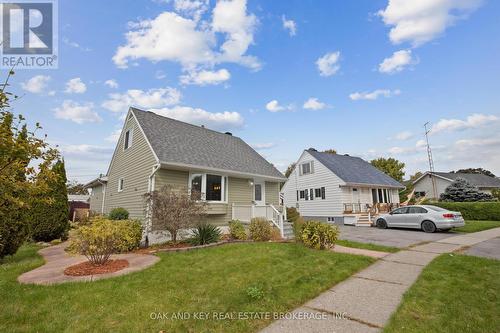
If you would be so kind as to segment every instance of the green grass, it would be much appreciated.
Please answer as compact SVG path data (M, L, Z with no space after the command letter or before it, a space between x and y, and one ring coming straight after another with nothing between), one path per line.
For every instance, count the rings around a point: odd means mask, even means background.
M500 332L500 261L470 256L443 254L426 267L417 281L403 297L403 301L385 329L385 333L437 332L441 333L492 332Z
M380 245L372 243L365 243L347 240L338 240L337 239L336 244L347 247L357 248L371 250L385 252L393 253L397 252L401 250L400 248L388 246Z
M479 231L490 229L497 227L500 227L500 221L480 221L466 220L465 222L465 226L463 227L453 229L454 231L464 233L478 232Z
M243 244L233 244L193 251L174 253L160 253L161 262L143 271L115 278L87 283L74 283L51 286L21 285L16 281L17 275L41 265L44 261L36 253L37 247L30 245L22 247L15 256L6 259L0 267L0 321L4 332L157 332L161 330L168 332L255 332L269 324L272 319L230 320L198 320L193 318L185 320L150 320L151 313L167 314L170 319L173 313L186 312L193 316L195 312L208 312L211 316L215 312L231 313L244 312L285 312L293 309L373 262L372 258L308 249L299 244L289 243L249 243Z

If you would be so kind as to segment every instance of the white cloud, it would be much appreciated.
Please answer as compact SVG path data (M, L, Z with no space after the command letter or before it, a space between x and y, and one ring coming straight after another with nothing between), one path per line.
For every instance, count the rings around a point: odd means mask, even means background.
M413 133L409 131L405 131L398 133L395 135L395 139L398 140L404 141L410 139L414 137Z
M116 129L107 137L104 139L107 141L115 143L118 141L121 134L121 129Z
M226 81L230 79L231 76L229 71L225 69L221 69L217 71L204 70L198 71L191 71L184 75L180 76L180 82L185 85L189 85L190 84L203 86L206 85L217 85Z
M93 110L94 106L93 103L78 103L74 101L69 100L65 100L60 107L54 108L55 117L59 119L70 120L79 124L90 122L99 122L103 119Z
M47 87L48 83L51 79L50 76L46 75L38 75L31 78L27 81L25 82L21 82L21 88L31 93L39 94L43 92Z
M84 93L87 89L87 88L84 82L78 77L79 78L74 78L70 80L66 83L66 87L65 92L68 93L75 93L79 94Z
M489 125L500 120L497 116L493 115L477 114L472 114L464 120L458 119L442 119L432 126L431 133L434 134L441 132L461 131L462 130L474 128L478 128Z
M107 80L103 83L107 86L114 89L118 88L119 86L116 80L114 79L110 79L108 80Z
M272 100L266 104L266 109L271 112L290 111L293 109L293 105L284 106L280 105L278 101L276 100Z
M124 93L113 93L108 95L109 99L103 102L101 106L113 112L126 112L130 106L134 106L147 109L152 108L159 108L170 105L178 104L181 98L181 94L177 89L168 87L168 88L151 89L146 91L136 89L128 90Z
M316 98L311 97L311 98L304 102L303 107L304 109L315 110L320 110L326 108L327 106L325 103L321 102Z
M253 42L253 36L258 20L253 14L248 14L246 0L238 0L230 1L222 0L217 2L212 12L212 21L199 23L196 19L183 17L174 12L163 12L153 19L143 20L131 25L131 30L125 34L126 43L118 48L113 58L114 63L119 67L126 68L130 60L144 58L153 62L166 61L171 61L180 63L184 69L192 69L199 66L213 67L214 64L225 62L237 63L255 69L260 69L260 64L255 56L246 55L248 48ZM180 12L185 13L196 8L203 8L203 1L180 1L174 4ZM218 38L219 33L223 38Z
M406 66L411 65L418 63L418 60L412 58L412 50L400 50L395 52L394 52L392 56L384 59L382 63L379 64L379 72L384 73L392 74L404 70Z
M159 70L155 72L155 78L159 80L163 79L167 77L165 73L161 70Z
M389 34L390 39L392 43L397 44L404 42L409 42L415 47L419 46L434 39L444 33L445 29L454 24L457 20L465 18L482 4L482 0L422 0L418 1L398 0L389 0L386 8L377 12L385 24L392 27Z
M378 99L379 95L387 98L398 95L402 92L398 89L394 90L382 89L377 89L377 90L370 92L359 92L351 93L349 96L351 100L374 100Z
M290 19L286 19L285 14L284 16L283 14L282 19L283 28L289 32L290 36L294 36L296 35L297 27L296 22Z
M67 45L81 50L82 51L88 52L93 51L90 48L81 46L81 45L75 42L70 40L67 38L63 38L63 43Z
M64 155L86 157L90 157L96 154L112 154L114 150L113 147L106 147L93 145L83 144L64 144L59 147Z
M199 21L201 17L209 8L209 0L174 0L174 7L176 11L194 19L195 21Z
M340 66L338 63L340 59L340 53L338 50L337 52L333 52L327 53L321 57L316 61L316 64L321 76L330 76L336 74L340 68Z
M215 129L225 129L238 128L242 126L244 122L243 116L237 112L231 112L227 111L223 112L212 113L200 108L195 108L187 106L180 106L178 105L171 108L151 109L150 111L154 112L160 115L197 125L203 125L208 128Z
M251 144L251 147L256 150L263 150L270 149L276 146L276 144L274 143L268 142L270 143L261 143Z

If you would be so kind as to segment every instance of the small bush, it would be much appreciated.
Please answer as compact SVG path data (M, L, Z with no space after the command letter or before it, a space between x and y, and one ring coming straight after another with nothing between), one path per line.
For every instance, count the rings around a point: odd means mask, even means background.
M142 235L141 224L137 221L124 220L120 221L112 221L108 219L101 218L97 218L92 220L91 224L87 226L81 226L76 229L74 237L71 242L69 250L75 252L85 255L90 262L96 265L101 265L107 262L112 254L132 250L138 246Z
M300 215L296 208L292 207L287 207L286 209L287 215L287 219L292 222L294 222L298 217L299 219Z
M125 208L119 207L112 209L109 214L108 217L110 220L127 220L129 216L129 213Z
M465 220L485 220L500 221L500 202L442 202L426 201L425 204L437 206L452 211L457 211L461 213Z
M232 239L240 240L244 240L247 239L247 235L244 227L242 223L238 220L233 220L229 222L229 227L230 235Z
M269 241L271 238L271 227L269 221L268 221L264 218L253 218L251 221L249 228L250 236L251 239L255 241Z
M328 224L317 221L309 221L304 223L302 234L302 240L305 245L311 248L318 249L328 249L334 246L334 244L337 239L339 232L337 228Z
M280 241L284 239L281 237L281 233L279 229L275 226L271 226L271 231L270 240L275 241Z
M210 224L201 224L194 230L193 235L189 242L193 245L203 245L218 242L221 236L221 232L219 228Z
M246 289L246 293L249 298L253 300L257 300L261 299L265 296L265 292L262 289L262 288L255 286L251 286Z

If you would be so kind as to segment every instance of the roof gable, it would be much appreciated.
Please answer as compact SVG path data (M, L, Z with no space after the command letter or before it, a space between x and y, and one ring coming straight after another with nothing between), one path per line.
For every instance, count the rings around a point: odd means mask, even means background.
M282 179L285 177L273 166L240 138L158 115L154 113L131 108L153 150L161 163L171 163L231 171Z
M357 184L377 185L404 188L402 184L392 178L376 168L361 158L352 156L326 153L318 152L312 149L306 151L346 183Z
M496 188L500 188L500 179L481 174L463 173L456 173L436 172L432 172L435 176L446 179L450 181L453 181L458 178L462 178L468 181L472 185L477 187ZM428 172L418 179L415 183L421 179L424 175L428 175L430 173Z

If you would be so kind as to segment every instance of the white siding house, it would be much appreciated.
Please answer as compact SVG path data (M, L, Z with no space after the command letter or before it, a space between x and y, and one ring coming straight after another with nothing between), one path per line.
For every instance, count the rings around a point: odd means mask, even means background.
M295 207L304 218L356 224L362 215L366 215L374 207L387 209L399 205L399 196L398 191L405 187L398 182L383 173L361 158L334 154L322 153L310 149L304 151L297 162L295 167L282 189L284 205L288 207Z

